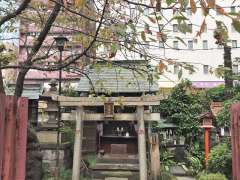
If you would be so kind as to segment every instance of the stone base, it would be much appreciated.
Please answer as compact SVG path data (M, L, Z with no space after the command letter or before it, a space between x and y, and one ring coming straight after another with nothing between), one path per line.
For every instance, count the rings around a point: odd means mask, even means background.
M47 165L50 171L52 170L50 169L55 169L56 167L56 153L57 145L55 144L47 144L45 143L40 145L41 146L41 150L43 157L43 163ZM70 144L66 143L65 144L61 144L59 150L59 159L60 167L63 168L71 168L72 164L72 154L70 146Z

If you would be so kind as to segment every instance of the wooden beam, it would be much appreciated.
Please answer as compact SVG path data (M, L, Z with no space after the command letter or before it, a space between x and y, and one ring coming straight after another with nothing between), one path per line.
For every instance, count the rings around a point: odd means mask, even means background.
M162 97L158 96L152 96L132 97L107 97L103 98L99 97L68 97L64 96L52 95L52 99L56 101L59 101L61 106L103 106L105 102L114 102L114 105L117 106L143 106L158 105L160 104L160 100L163 99Z
M140 180L147 180L147 166L146 149L146 137L144 121L144 106L138 106L137 109L138 127L138 142L139 160L140 178Z
M79 107L77 108L76 117L76 124L75 139L74 148L73 163L72 180L79 180L80 178L81 158L82 160L82 145L83 127L83 111L83 107Z
M138 120L135 114L136 113L118 113L114 114L114 118L112 119L107 119L105 118L103 113L86 113L84 119L84 121L103 121L107 120L114 121L136 121ZM147 121L160 121L160 114L158 113L144 113L144 120ZM62 118L60 119L67 121L75 121L75 112L71 113L62 113Z

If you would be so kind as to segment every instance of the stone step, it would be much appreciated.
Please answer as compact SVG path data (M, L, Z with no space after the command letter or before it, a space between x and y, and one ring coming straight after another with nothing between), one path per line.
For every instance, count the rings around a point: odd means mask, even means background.
M94 166L90 167L92 170L109 170L111 171L116 170L131 171L138 171L139 169L139 165L137 164L117 163L114 164L110 163L96 163Z
M139 162L139 160L135 158L136 159L132 158L134 159L125 158L119 159L115 158L117 159L111 158L98 158L97 161L97 163L105 163L114 164L118 163L129 164L138 164Z
M114 179L118 180L122 179L131 180L139 180L139 174L138 172L128 171L121 171L117 170L115 171L93 171L91 175L91 176L93 179L106 180L110 180L111 178Z

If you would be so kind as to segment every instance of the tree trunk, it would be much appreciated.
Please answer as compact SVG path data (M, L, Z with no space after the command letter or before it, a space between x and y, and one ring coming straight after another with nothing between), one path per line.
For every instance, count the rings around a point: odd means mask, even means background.
M16 85L15 90L15 94L14 92L15 96L20 97L21 97L23 90L23 88L25 76L27 72L27 70L22 70L24 71L20 71L17 77Z
M230 47L226 45L224 47L224 67L229 69L225 71L224 76L225 84L225 88L228 89L233 87L232 72L232 67L231 52L231 47Z
M2 71L0 68L0 94L5 94L4 86L3 82L3 78ZM1 64L0 62L0 66L1 68Z
M28 125L28 130L27 153L27 165L26 180L41 180L43 176L42 157L41 151L40 150L40 146L36 135L32 128ZM56 3L54 8L51 13L45 25L37 39L37 43L33 46L32 50L29 56L23 65L30 67L32 66L32 60L37 53L41 47L43 42L48 34L54 22L60 11L61 7L61 5L57 3ZM17 77L15 90L14 95L18 97L22 95L25 76L29 70L31 68L27 68L25 69L21 69ZM60 3L63 1L59 0Z

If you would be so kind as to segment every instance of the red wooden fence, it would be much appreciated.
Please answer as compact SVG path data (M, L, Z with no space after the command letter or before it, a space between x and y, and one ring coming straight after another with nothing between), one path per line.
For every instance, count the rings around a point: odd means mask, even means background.
M25 170L26 156L27 134L28 108L28 102L27 98L17 98L13 96L6 96L0 94L0 180L25 180Z
M236 104L233 104L231 107L231 133L232 153L232 179L235 180L240 180L240 103Z

